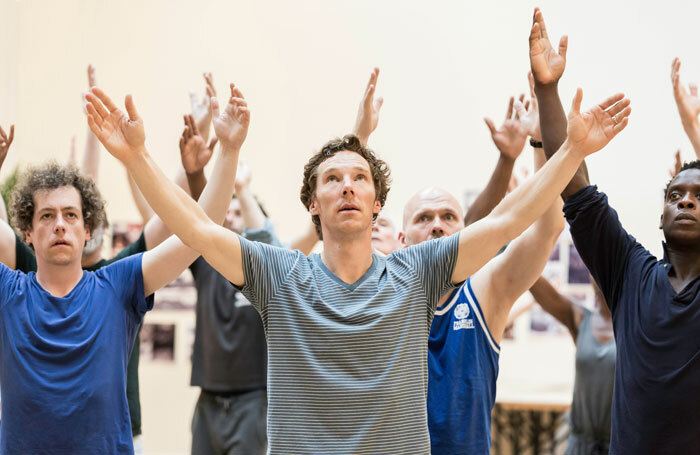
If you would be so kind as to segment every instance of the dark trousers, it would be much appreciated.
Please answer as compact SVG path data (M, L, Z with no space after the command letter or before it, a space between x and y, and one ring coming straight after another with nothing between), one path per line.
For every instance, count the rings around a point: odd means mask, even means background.
M267 413L267 395L265 390L259 390L224 396L207 392L203 390L197 402L192 422L192 455L265 455L267 451L266 419Z

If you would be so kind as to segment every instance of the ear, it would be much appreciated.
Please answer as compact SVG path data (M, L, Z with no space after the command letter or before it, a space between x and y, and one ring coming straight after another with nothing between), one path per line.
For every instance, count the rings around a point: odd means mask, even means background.
M312 199L312 200L309 205L308 210L311 215L320 215L317 204L315 199Z
M660 217L659 228L660 230L663 229L663 212L662 212Z
M31 231L28 231L28 230L24 232L25 236L25 243L28 243L26 244L31 245L32 242L31 237Z
M374 201L373 214L377 215L378 214L379 214L382 208L382 206L379 200L376 200Z
M404 248L408 246L407 242L406 241L406 237L404 233L403 232L399 232L398 237L398 239L400 243L402 248Z
M86 242L90 240L91 240L91 233L89 229L90 228L85 227L86 236L85 240Z

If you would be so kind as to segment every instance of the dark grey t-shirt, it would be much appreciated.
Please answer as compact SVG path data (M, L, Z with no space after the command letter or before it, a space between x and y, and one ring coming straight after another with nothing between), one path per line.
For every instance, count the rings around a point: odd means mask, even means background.
M191 385L213 392L238 392L265 387L267 382L267 346L262 322L259 314L246 298L225 278L204 260L201 256L190 267L194 278L197 294L195 337L192 362ZM247 231L243 234L247 239L279 246L279 242L275 236L271 223L267 221L264 229Z

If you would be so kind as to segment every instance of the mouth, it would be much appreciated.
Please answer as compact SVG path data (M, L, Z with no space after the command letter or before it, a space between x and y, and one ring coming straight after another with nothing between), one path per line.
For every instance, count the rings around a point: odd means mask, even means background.
M359 212L359 208L353 204L343 204L339 210L338 212L341 213Z
M54 242L53 241L52 247L61 246L70 246L70 243L64 240L58 240Z
M684 222L688 223L697 222L697 219L693 216L687 213L679 213L681 214L677 215L674 221L679 222Z

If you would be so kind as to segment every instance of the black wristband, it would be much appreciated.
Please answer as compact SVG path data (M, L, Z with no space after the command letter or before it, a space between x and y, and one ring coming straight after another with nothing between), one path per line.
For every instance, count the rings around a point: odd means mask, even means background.
M532 138L530 138L530 145L534 148L543 148L543 144L541 141L537 141Z

